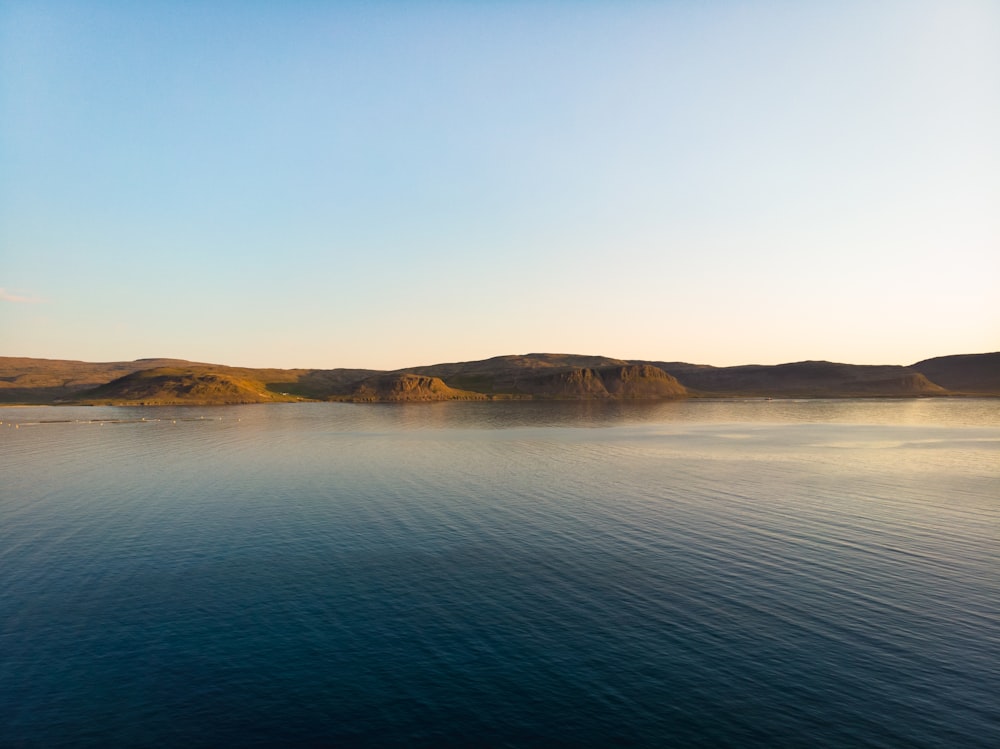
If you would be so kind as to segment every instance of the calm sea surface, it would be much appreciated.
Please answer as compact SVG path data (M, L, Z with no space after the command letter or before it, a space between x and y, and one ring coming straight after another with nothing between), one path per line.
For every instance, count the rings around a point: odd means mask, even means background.
M1000 399L924 400L687 402L652 404L589 403L301 404L218 408L0 408L0 747L92 746L729 747L1000 747Z

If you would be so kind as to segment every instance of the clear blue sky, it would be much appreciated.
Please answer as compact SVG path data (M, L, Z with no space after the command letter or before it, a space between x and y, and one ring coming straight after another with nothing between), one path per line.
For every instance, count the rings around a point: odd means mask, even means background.
M991 0L816 2L61 2L5 0L0 5L0 354L103 361L165 356L246 366L390 368L538 350L727 365L812 359L905 364L930 356L1000 350L1000 3Z

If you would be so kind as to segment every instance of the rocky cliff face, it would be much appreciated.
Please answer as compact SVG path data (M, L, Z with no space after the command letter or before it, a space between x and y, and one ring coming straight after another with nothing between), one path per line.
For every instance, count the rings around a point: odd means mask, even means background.
M650 399L684 397L687 393L684 387L674 378L659 368L649 365L625 365L591 368L576 368L520 378L517 384L517 390L535 396L574 399L599 399L608 398L631 399Z
M630 365L628 366L603 368L599 370L606 389L613 396L625 399L642 399L683 397L687 395L686 388L675 378L661 369L650 365Z
M353 389L348 399L355 402L366 402L387 401L392 402L462 400L484 400L488 397L483 394L448 387L440 378L423 375L409 374L388 374L367 378L358 383Z

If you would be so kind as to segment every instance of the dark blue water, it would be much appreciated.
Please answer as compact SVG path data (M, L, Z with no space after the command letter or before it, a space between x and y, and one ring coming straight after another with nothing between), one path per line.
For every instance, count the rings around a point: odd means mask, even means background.
M1000 401L876 401L664 403L662 404L484 403L390 406L311 404L209 409L0 409L0 746L303 746L998 747L1000 736Z

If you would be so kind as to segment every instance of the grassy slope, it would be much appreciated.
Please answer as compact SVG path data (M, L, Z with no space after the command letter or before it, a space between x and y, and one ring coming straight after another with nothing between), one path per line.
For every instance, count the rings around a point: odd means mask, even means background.
M298 400L293 396L271 392L261 380L249 378L230 371L208 367L161 367L132 373L82 394L84 401L96 403L139 403L147 405L188 404L223 404L277 402Z

